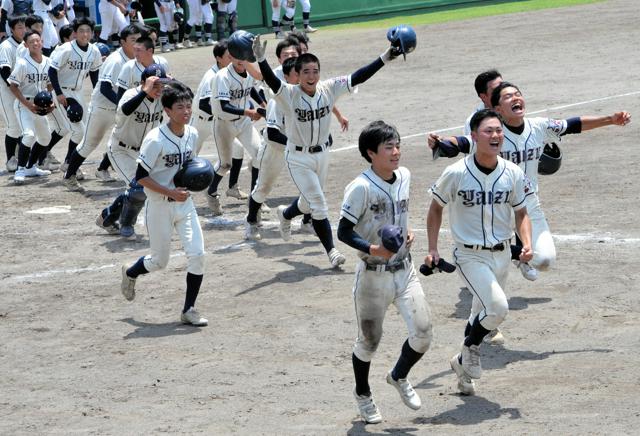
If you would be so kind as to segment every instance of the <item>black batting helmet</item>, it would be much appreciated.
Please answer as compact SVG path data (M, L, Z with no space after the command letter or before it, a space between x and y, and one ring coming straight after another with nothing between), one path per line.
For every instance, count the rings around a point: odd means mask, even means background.
M406 55L415 50L417 43L417 37L413 28L407 25L399 25L389 29L387 33L387 39L390 41L393 48L393 54L396 56L402 54L406 60Z
M228 38L228 50L231 56L237 59L245 61L254 62L256 61L252 47L253 41L255 37L252 33L242 30L237 30Z
M67 98L67 104L66 111L68 119L72 123L77 123L82 121L83 115L83 108L77 100L73 98Z
M562 159L562 153L559 147L556 143L551 143L549 144L545 144L542 154L539 160L538 167L538 173L542 175L550 175L556 173L559 169L561 165Z
M174 14L174 20L176 24L181 25L184 21L184 16L183 12L177 11Z
M64 9L64 5L63 4L59 4L55 6L50 10L50 14L54 16L54 18L58 19L62 18L62 13Z
M207 189L213 180L214 174L214 170L212 164L206 159L196 157L184 163L182 167L176 174L173 179L176 187L183 187L195 192Z
M39 108L38 113L40 115L46 115L47 113L46 108L53 104L53 98L52 94L48 91L41 91L34 96L33 103Z

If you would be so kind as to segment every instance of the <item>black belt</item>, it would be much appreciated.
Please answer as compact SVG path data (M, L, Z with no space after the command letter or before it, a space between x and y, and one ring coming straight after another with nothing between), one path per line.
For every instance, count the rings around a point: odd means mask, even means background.
M200 115L197 117L201 120L210 121L212 121L214 117L212 116L211 116L207 118L208 117L204 117Z
M504 243L501 242L491 247L489 247L478 245L463 244L464 247L469 249L480 250L487 250L491 252L503 251L506 248Z
M306 148L301 146L295 146L295 150L299 152L305 151L312 154L321 152L325 150L327 148L331 146L332 141L328 140L327 142L321 145L317 145L311 146Z
M61 87L61 89L69 90L74 91L78 90L75 88L65 87Z
M391 264L371 264L365 262L366 270L371 271L381 271L394 273L401 270L405 269L405 268L411 260L411 255L401 261Z
M120 146L126 149L130 149L135 151L139 151L140 148L138 146L138 148L126 145L126 144L120 141L118 144Z

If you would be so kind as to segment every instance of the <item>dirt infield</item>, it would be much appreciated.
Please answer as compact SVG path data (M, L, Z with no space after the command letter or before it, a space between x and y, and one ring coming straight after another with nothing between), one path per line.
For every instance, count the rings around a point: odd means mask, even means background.
M260 244L242 241L244 204L223 197L224 217L211 219L203 195L197 195L207 250L205 278L198 305L211 324L198 330L177 323L184 296L184 257L177 241L168 269L139 279L137 300L130 304L119 294L120 265L148 252L148 238L129 243L105 234L93 224L96 216L120 188L94 180L95 162L88 165L87 195L66 192L58 174L16 188L6 172L0 176L3 227L0 305L0 434L9 434L373 434L546 434L636 434L640 419L637 391L640 380L638 274L640 175L637 147L640 131L638 119L625 128L607 127L563 140L564 161L559 174L541 178L541 199L557 244L558 265L534 283L526 282L513 268L507 292L511 311L502 329L508 341L501 347L482 347L484 372L474 397L458 396L448 360L458 350L470 304L455 274L421 279L434 316L434 345L409 375L424 403L418 412L406 408L383 377L394 363L407 332L394 308L388 313L384 337L371 367L371 386L384 420L380 425L362 425L352 395L351 347L357 331L351 297L355 252L338 242L348 261L343 271L333 271L316 237L294 233L293 241L283 242L278 235L275 214L268 215ZM403 137L403 162L413 173L411 220L417 235L413 256L420 261L427 251L424 219L429 199L426 190L450 161L431 161L422 132L460 126L477 103L471 83L478 72L494 66L524 90L528 110L557 118L629 110L636 118L640 113L639 3L634 0L613 0L596 4L416 28L419 46L406 62L394 61L337 106L352 121L349 133L339 133L334 122L334 153L327 191L331 218L335 227L344 186L365 167L354 145L362 126L376 118L396 124ZM322 61L323 76L351 73L384 50L386 28L373 31L317 32L310 46ZM209 49L199 48L167 56L176 77L195 87L210 62ZM290 201L297 192L285 173L268 204L274 206ZM440 252L447 253L451 240L445 232ZM67 146L60 144L53 152L61 158ZM244 171L240 181L246 189L250 176ZM203 153L213 154L210 140Z

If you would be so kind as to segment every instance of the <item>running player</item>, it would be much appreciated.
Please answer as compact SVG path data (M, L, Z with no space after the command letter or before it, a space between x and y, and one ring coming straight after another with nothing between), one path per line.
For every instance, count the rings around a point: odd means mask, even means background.
M195 310L195 304L203 280L204 264L204 245L202 232L195 206L189 191L182 187L176 187L173 180L182 163L190 159L193 154L197 134L196 129L188 125L191 115L191 106L193 95L190 89L178 82L166 87L161 99L168 122L149 132L142 145L137 163L136 177L147 195L147 224L151 254L141 257L131 266L123 265L121 291L128 301L135 299L135 282L140 275L166 268L169 260L172 232L176 231L180 237L187 259L186 293L184 306L181 315L181 322L196 326L206 326L209 322Z
M187 0L189 7L189 16L185 28L185 35L190 36L193 28L195 28L193 39L186 39L184 45L186 48L190 48L197 44L199 46L211 46L215 43L212 38L213 20L213 11L211 7L210 0ZM202 32L203 28L202 24L204 21L204 36Z
M409 331L409 336L403 344L399 358L394 368L386 374L386 381L397 389L404 404L414 410L421 408L421 400L407 379L410 370L429 348L432 338L431 312L412 261L409 251L415 236L409 228L409 208L410 174L408 169L400 166L400 135L394 127L382 121L376 121L367 125L360 134L358 144L361 156L372 165L346 187L338 230L338 236L341 241L356 249L360 260L356 266L353 294L358 330L358 336L353 348L352 361L356 384L354 394L362 418L369 423L378 423L382 419L379 411L373 400L368 380L370 365L382 336L385 314L390 304L394 304L402 316Z
M101 19L101 31L99 37L99 41L109 45L109 42L113 35L114 39L113 43L117 46L118 40L118 35L127 25L126 17L127 11L126 4L126 0L100 0L98 6Z
M170 74L169 66L167 60L163 57L155 54L155 44L150 35L146 36L142 35L134 44L134 57L136 58L129 61L123 66L117 79L118 92L119 98L126 90L137 87L140 84L142 72L147 67L153 64L161 65L166 74Z

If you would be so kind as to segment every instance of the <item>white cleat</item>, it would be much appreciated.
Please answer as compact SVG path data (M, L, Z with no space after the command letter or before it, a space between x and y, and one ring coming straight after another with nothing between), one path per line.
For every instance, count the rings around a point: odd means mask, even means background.
M279 221L279 229L281 237L285 241L289 241L291 238L291 220L286 219L284 216L284 212L287 207L283 205L279 205L277 209L277 214Z
M483 342L489 345L502 345L505 343L505 339L503 335L499 329L494 329L483 338Z
M366 423L375 424L380 423L382 419L380 412L373 400L372 395L367 396L363 395L358 395L354 389L353 393L356 400L359 412L361 416Z
M212 46L216 44L216 41L212 40L213 39L209 39L204 42L204 46Z
M76 172L75 176L77 179L78 180L84 180L86 176L85 175L81 168L78 168Z
M128 266L124 263L121 268L122 275L121 288L121 292L127 301L133 301L135 298L135 290L136 278L132 278L127 275Z
M458 388L462 394L467 395L475 395L475 384L473 380L465 371L462 365L459 361L460 354L456 354L450 361L450 365L452 369L455 373L457 377L458 383Z
M23 167L18 167L15 172L13 178L14 183L17 185L21 185L25 183L26 179L25 172L25 168Z
M193 307L191 307L185 312L181 314L181 321L183 324L187 324L195 326L208 326L208 320L200 315L198 311Z
M318 29L314 28L310 25L306 26L304 29L305 34L306 33L313 33L317 32Z
M410 382L407 381L407 379L402 379L394 380L390 370L387 374L386 379L387 383L395 387L399 393L404 404L408 407L414 410L419 410L422 404L421 399L415 391Z
M104 183L110 183L115 181L115 180L112 176L109 170L96 170L95 175L96 179Z
M482 370L481 366L480 357L480 345L473 345L467 346L463 343L461 352L462 360L462 365L465 371L471 378L478 379L481 377Z
M346 262L346 258L335 248L332 248L328 254L331 263L333 268L338 268L338 267Z
M248 198L248 194L243 191L241 191L237 185L235 185L227 190L226 192L226 196L229 197L235 198L239 200L245 200Z
M185 47L182 43L178 43L176 44L175 45L175 50L180 50L185 49Z
M24 176L27 177L42 177L47 176L51 174L51 171L46 170L42 170L35 165L34 165L30 168L24 168Z
M8 172L16 172L16 171L18 168L18 163L17 158L16 156L12 156L7 162L6 164L6 168Z
M260 233L259 228L257 223L253 223L245 222L245 233L244 235L246 240L249 240L258 241L262 239L262 237Z
M213 216L219 216L223 214L220 203L220 196L217 194L207 194L207 199L209 208L211 209L212 215Z
M537 280L538 276L538 271L527 263L516 260L513 260L514 265L519 269L523 277L529 281L533 281Z
M308 234L312 235L316 235L315 229L313 227L312 223L310 222L307 223L301 222L300 227L300 233Z
M183 45L185 49L190 49L196 46L195 45L191 40L186 40Z

